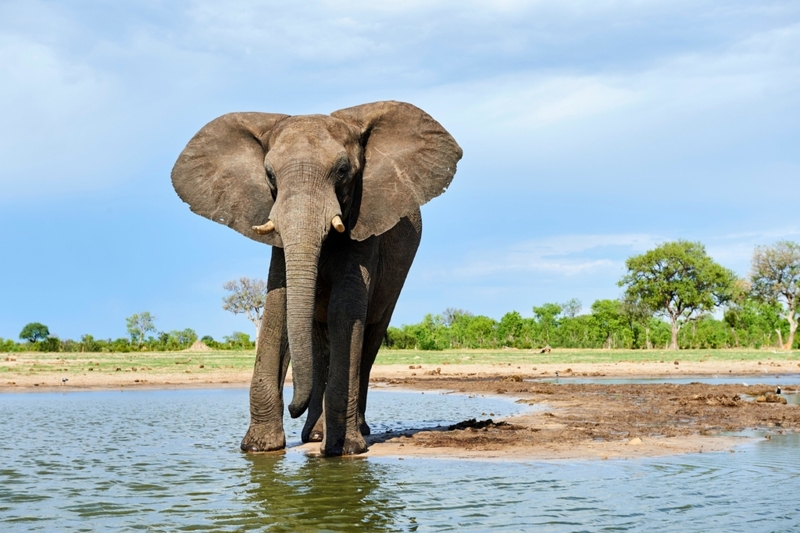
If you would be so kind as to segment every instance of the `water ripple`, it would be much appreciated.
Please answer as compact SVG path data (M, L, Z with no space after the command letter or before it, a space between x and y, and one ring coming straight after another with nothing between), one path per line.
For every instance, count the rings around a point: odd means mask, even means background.
M0 530L5 531L298 531L584 531L712 531L797 530L800 526L798 435L782 435L732 453L704 454L634 461L519 463L417 459L322 459L293 454L243 455L236 448L248 421L247 391L230 389L219 391L169 391L0 395ZM374 428L448 424L482 412L508 413L520 407L505 401L449 395L420 395L383 393L371 395L370 420ZM287 438L298 439L301 420L287 421Z

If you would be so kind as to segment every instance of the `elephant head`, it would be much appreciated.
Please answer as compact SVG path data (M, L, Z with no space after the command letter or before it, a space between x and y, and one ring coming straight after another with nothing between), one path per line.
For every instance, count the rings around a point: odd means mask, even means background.
M447 189L463 151L444 128L423 111L407 103L389 101L361 105L325 115L294 116L260 113L232 113L221 116L203 127L189 142L171 171L175 190L193 212L230 227L252 239L284 249L286 265L287 331L293 368L294 396L288 410L293 417L301 416L309 402L312 379L312 330L318 261L322 244L332 229L355 241L362 241L391 229L398 221Z

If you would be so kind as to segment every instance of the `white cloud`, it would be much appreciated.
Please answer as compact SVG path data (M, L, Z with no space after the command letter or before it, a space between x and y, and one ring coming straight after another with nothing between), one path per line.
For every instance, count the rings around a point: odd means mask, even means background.
M769 246L774 244L778 241L785 240L800 242L800 227L794 226L786 226L764 229L766 230L730 234L717 237L712 236L707 239L707 252L714 260L731 269L741 276L745 276L749 273L751 259L756 246Z
M579 275L593 275L601 271L606 272L620 270L624 263L624 259L630 255L643 252L660 241L657 237L645 234L626 234L610 235L562 235L521 242L499 249L482 250L478 253L472 253L462 261L461 265L446 271L429 271L428 276L460 282L486 280L508 275L515 276L528 273L533 274L547 274L551 276L567 278Z
M466 129L472 126L476 133L484 132L487 137L495 137L498 130L511 133L539 130L551 131L553 126L565 123L576 130L596 121L607 123L630 123L638 128L636 115L643 114L652 125L686 118L708 109L737 107L772 94L794 93L800 88L800 62L796 52L800 47L800 23L747 36L722 48L654 57L636 68L618 69L599 69L597 73L571 72L566 69L527 70L485 78L478 78L427 90L427 97Z

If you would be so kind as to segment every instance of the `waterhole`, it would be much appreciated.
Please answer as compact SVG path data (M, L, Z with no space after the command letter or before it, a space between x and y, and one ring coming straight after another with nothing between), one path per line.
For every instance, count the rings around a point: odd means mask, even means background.
M643 460L580 462L518 462L401 458L337 459L312 458L299 453L249 455L238 452L238 444L248 424L248 395L245 389L201 390L0 394L0 531L440 531L789 531L800 527L800 437L784 434L731 452L698 454ZM434 426L492 413L496 416L509 415L522 407L501 399L435 394L378 392L371 393L368 413L374 430ZM288 422L287 440L299 442L299 420Z

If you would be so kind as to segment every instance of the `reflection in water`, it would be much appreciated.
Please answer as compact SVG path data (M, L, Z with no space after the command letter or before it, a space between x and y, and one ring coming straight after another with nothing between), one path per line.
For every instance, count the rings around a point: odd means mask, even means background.
M385 468L362 459L340 459L306 458L292 460L281 454L246 455L251 482L244 492L244 498L251 512L237 515L219 515L213 520L222 527L245 527L259 525L266 531L365 531L392 531L397 529L398 511L402 509L402 503L381 488L381 477L386 474Z
M308 457L297 451L251 456L238 452L238 443L247 421L247 393L246 389L48 394L0 394L0 531L301 531L647 531L800 531L799 467L800 435L773 435L733 451L626 461L508 462L382 458L327 459ZM498 413L518 406L465 397L382 393L371 395L372 420L376 426L393 427L406 420L415 426L445 418L456 421L483 411Z

